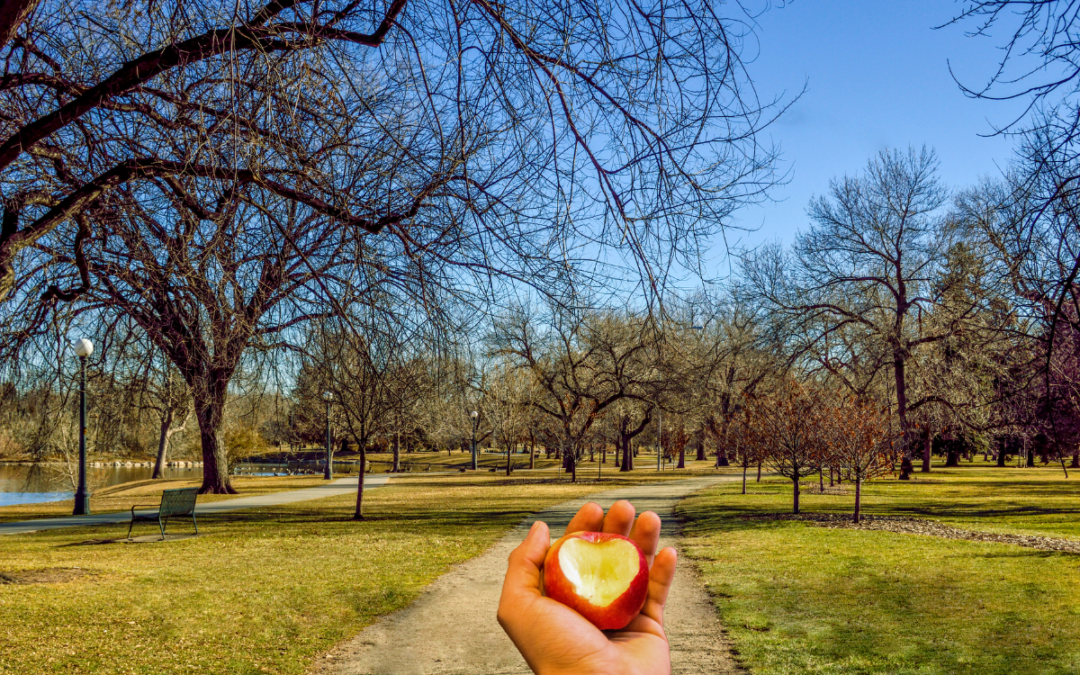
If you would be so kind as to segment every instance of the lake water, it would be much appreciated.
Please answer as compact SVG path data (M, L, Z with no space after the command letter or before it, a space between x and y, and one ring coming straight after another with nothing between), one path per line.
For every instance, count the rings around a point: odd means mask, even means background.
M62 473L60 465L0 464L0 506L65 500L73 497L74 489L70 479ZM87 479L91 492L121 483L150 479L153 471L152 467L87 467ZM237 466L243 475L274 475L278 472L284 473L284 466L248 464ZM164 469L164 479L201 478L202 468L183 468L173 467Z

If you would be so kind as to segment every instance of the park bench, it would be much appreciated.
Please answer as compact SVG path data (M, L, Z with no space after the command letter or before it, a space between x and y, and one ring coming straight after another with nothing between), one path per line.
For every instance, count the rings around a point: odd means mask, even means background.
M194 511L199 488L198 487L163 490L161 501L157 511L151 514L136 514L134 510L141 505L133 505L131 509L131 519L128 535L129 540L134 523L142 521L158 523L162 538L164 541L168 519L178 517L190 517L195 527L195 533L198 534L197 523L195 519Z

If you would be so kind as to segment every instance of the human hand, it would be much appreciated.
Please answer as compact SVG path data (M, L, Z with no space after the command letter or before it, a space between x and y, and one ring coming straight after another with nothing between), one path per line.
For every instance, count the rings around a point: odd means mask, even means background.
M621 630L601 631L575 611L541 593L541 567L551 542L548 526L540 521L534 523L525 541L511 553L498 610L498 620L536 675L670 675L669 647L663 627L663 610L674 575L677 555L670 546L656 553L661 525L658 515L647 511L635 520L635 508L623 499L613 505L606 515L598 504L590 503L582 507L568 525L566 532L599 531L629 536L642 550L650 566L648 597L640 614Z

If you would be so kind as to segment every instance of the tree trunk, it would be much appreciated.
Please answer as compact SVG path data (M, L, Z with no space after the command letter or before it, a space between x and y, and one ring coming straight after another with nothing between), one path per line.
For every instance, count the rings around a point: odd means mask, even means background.
M900 474L898 478L900 480L910 480L913 472L913 465L910 458L905 454L901 462Z
M192 390L196 408L196 416L199 424L203 466L203 480L199 494L236 494L236 490L231 485L228 470L228 462L225 449L221 441L220 435L227 382L199 383Z
M630 472L633 468L633 453L631 449L631 441L629 437L623 436L620 441L622 449L622 463L620 467L620 472Z
M823 467L819 467L819 489L822 494L824 494L824 486Z
M680 447L679 458L678 463L676 469L685 469L685 443Z
M796 471L796 476L793 480L793 514L800 514L800 505L799 501L800 497L800 485L798 475Z
M1068 468L1080 468L1080 449L1078 449L1073 452L1071 462Z
M960 460L959 453L952 450L948 450L946 460L945 467L959 467L960 463L959 458Z
M360 469L354 515L352 520L364 520L363 512L362 508L363 504L363 497L365 477L367 471L365 443L360 448Z
M745 495L746 493L747 473L749 462L744 461L742 465L743 470L742 475L742 494Z
M529 450L529 469L531 470L535 468L536 451L535 442L533 439L530 439Z
M601 463L606 463L607 453L607 445L605 441L601 449Z
M730 462L726 452L726 448L719 444L718 443L717 452L717 467L725 467L730 466Z
M166 462L168 446L170 438L169 431L172 425L174 412L171 405L165 405L166 410L161 420L158 450L152 475L152 479L158 479L162 478L163 468Z
M999 449L997 457L996 466L1002 468L1006 467L1007 454L1003 449Z
M859 524L861 515L861 486L862 480L861 475L856 474L855 497L855 505L853 521Z
M696 461L706 461L707 458L704 439L702 438L697 446Z
M506 457L507 461L506 468L506 476L510 476L512 472L512 454L513 446L516 445L515 443L507 442Z
M572 482L576 484L576 475L577 463L572 457L568 457L567 460L570 466L572 474Z
M393 463L392 472L396 473L400 472L400 439L399 432L395 432L393 447Z
M922 464L920 471L922 473L927 473L931 472L932 454L932 441L933 441L931 433L928 430L923 433Z
M897 415L899 420L901 444L905 460L909 460L906 466L911 467L910 456L913 444L907 413L906 378L906 360L899 344L893 344L894 372L894 379L897 407ZM902 461L900 480L910 480L910 468L905 472L904 468L905 464Z
M760 483L762 474L762 463L760 460L757 464L757 475L756 482Z

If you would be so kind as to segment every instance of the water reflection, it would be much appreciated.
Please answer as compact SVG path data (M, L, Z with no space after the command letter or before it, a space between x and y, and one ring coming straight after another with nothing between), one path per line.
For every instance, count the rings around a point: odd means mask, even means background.
M31 465L19 464L0 464L0 506L19 504L59 501L71 498L74 492L73 479L68 475L66 465L54 464ZM110 486L126 482L150 479L153 472L152 467L88 467L87 472L88 483L92 493ZM201 477L201 468L184 468L173 467L164 469L164 478L169 479Z
M72 498L74 491L74 478L67 475L67 465L53 464L36 465L16 464L0 464L0 506L58 501ZM92 494L107 487L127 482L151 479L153 471L152 466L116 466L94 467L87 468L89 488ZM321 474L322 469L317 462L293 462L277 464L247 463L235 465L233 475L254 476L275 476L313 474ZM164 469L164 479L188 479L201 478L202 467L169 467Z

